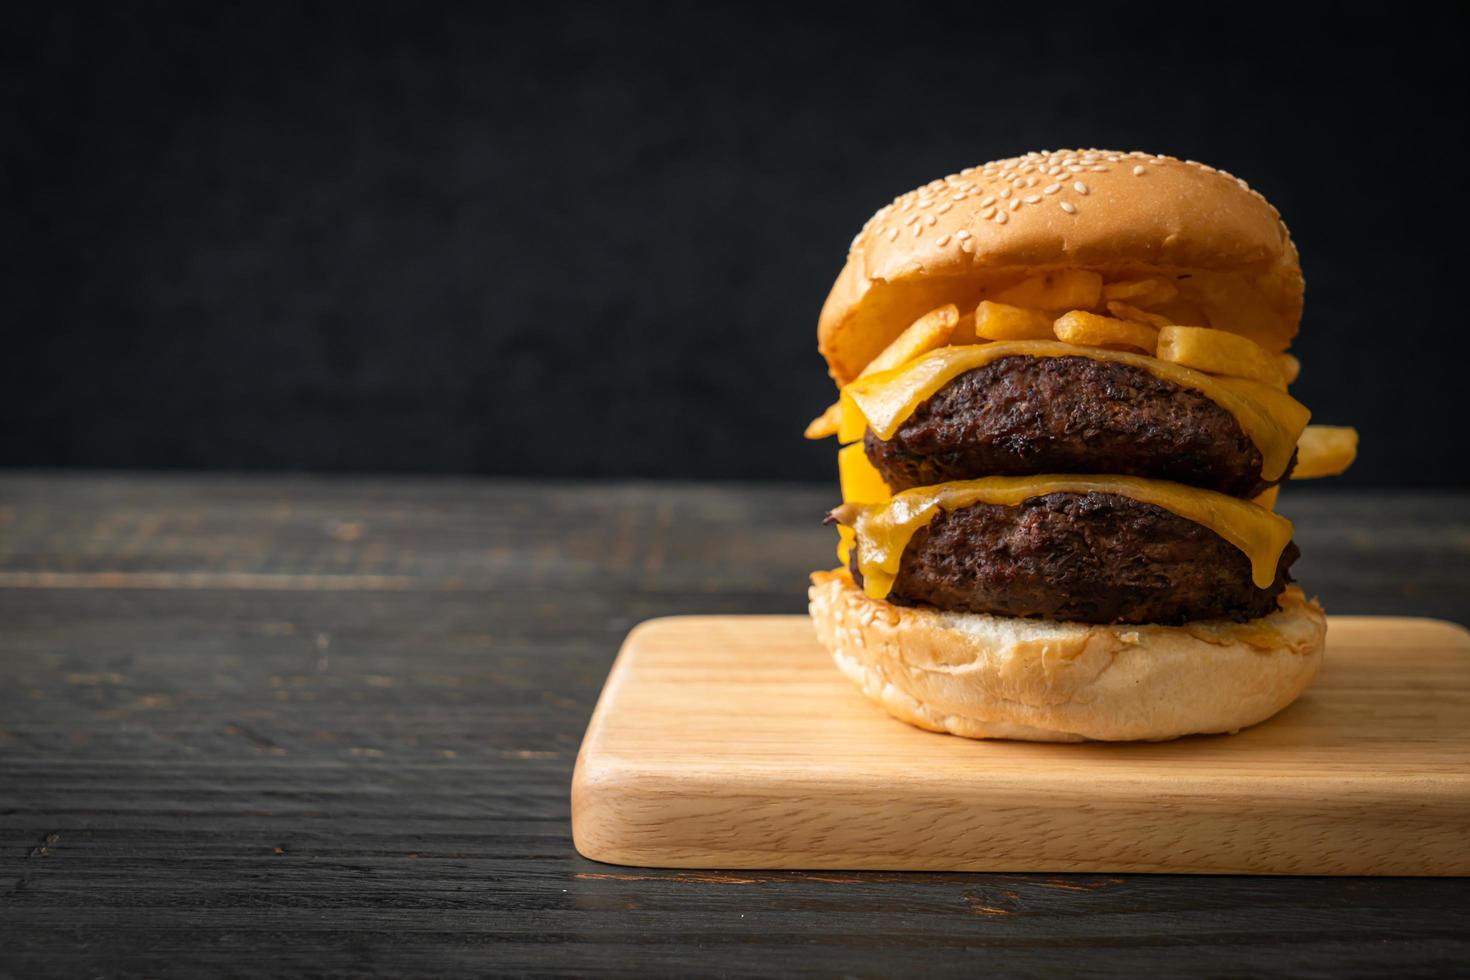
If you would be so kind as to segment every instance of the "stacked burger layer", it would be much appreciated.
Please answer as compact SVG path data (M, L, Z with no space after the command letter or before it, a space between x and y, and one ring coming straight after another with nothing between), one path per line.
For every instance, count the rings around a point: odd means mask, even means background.
M1356 454L1354 431L1308 424L1309 412L1286 391L1300 367L1286 349L1301 319L1303 282L1295 248L1276 210L1240 180L1201 164L1148 154L1093 151L1039 153L971 168L897 198L863 227L821 314L818 345L841 389L839 400L808 428L808 437L838 436L843 502L830 516L839 525L841 568L812 576L811 611L818 633L844 671L892 714L923 727L970 736L1050 740L1171 738L1190 733L1233 731L1279 712L1309 685L1320 663L1326 619L1290 580L1292 524L1272 510L1281 480L1341 472Z

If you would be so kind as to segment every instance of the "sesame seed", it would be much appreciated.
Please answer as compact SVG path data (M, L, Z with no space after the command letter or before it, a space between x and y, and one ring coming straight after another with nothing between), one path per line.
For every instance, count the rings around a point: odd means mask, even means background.
M1079 194L1084 195L1088 194L1088 188L1086 184L1080 181L1076 181L1073 185L1074 190Z
M1109 167L1102 165L1095 165L1089 169L1093 172L1109 172Z
M944 235L937 240L937 245L941 246L941 247L946 245L951 241L951 236L947 235Z
M953 202L946 203L935 211L938 214L944 214L953 208Z
M997 224L1005 224L1008 219L1008 213L1003 210L996 212L994 220Z
M1044 188L1043 193L1046 195L1051 195L1056 193L1062 189L1062 185L1059 183L1053 183Z
M887 235L889 242L895 241L899 234L899 229L895 227L890 229Z
M1009 208L1011 211L1015 211L1019 209L1023 202L1019 197L1010 201Z
M1079 165L1072 164L1064 166L1066 170L1072 173L1078 173L1086 169Z
M1041 199L1041 195L1029 195L1024 200L1026 204L1031 205L1038 203Z
M1039 178L1033 175L1027 178L1026 183L1026 187L1032 187L1036 186L1039 182Z
M1012 193L1011 188L1006 187L999 190L999 197L1002 199L1009 199Z
M1074 205L1065 200L1060 202L1060 206L1063 211L1069 214L1075 214L1077 209Z
M936 223L937 219L934 214L927 214L924 219L926 225L932 226Z
M934 202L932 198L921 198L918 202L918 207L922 209L930 207Z
M957 238L962 241L969 239L971 237L971 233L967 230L962 230L956 233Z
M1141 165L1135 165L1132 170L1132 174L1139 176L1143 175L1147 172L1145 167Z
M917 214L912 214L905 220L904 225L907 226L911 225L918 221L920 216Z
M988 196L980 202L980 207L987 207L995 203L996 198L993 196Z
M990 219L997 209L993 206L988 206L980 214L981 219Z
M924 225L920 224L913 225L912 233L914 237L919 237L923 231Z

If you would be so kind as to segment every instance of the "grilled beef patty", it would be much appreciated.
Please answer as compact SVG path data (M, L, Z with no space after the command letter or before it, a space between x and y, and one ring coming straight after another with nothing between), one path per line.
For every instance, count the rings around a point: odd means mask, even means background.
M1231 413L1200 393L1157 377L1141 368L1079 356L1043 357L1011 356L960 375L917 408L890 440L880 440L870 429L864 441L867 455L893 491L985 476L1054 473L1108 473L1174 481L1243 498L1253 497L1271 485L1261 479L1262 456Z
M939 513L911 538L887 601L899 605L928 605L942 610L1098 623L1180 623L1204 619L1250 620L1272 612L1299 552L1293 542L1283 551L1272 586L1259 590L1252 582L1250 562L1242 552L1209 529L1159 507L1117 495L1096 493L1054 493L1028 499L1016 507L982 504ZM850 565L855 581L862 582L854 547Z

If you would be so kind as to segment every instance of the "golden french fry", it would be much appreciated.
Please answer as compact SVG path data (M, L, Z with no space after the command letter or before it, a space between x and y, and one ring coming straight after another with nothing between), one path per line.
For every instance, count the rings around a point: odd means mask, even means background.
M948 343L960 319L957 307L953 303L933 310L921 317L908 327L863 369L858 377L863 377L900 366L912 359ZM809 439L821 439L839 433L842 415L840 401L832 404L805 428L804 436Z
M972 345L978 342L975 330L975 315L973 310L967 313L961 314L949 341L950 345Z
M1280 486L1278 485L1269 488L1251 500L1251 502L1268 510L1274 510L1275 505L1279 494Z
M1275 355L1248 338L1229 332L1210 328L1170 325L1162 328L1158 335L1157 357L1208 373L1244 378L1282 389L1286 384Z
M955 304L949 304L926 313L907 328L863 369L859 378L895 368L925 353L947 344L959 321L959 313Z
M1297 443L1297 462L1291 474L1291 480L1318 478L1340 474L1350 466L1357 456L1358 432L1351 427L1308 425Z
M1096 308L1102 293L1102 279L1099 273L1082 270L1058 270L1028 278L990 297L995 302L1013 306L1050 311L1059 311Z
M1147 325L1157 329L1170 325L1171 321L1167 318L1138 308L1120 301L1110 301L1105 304L1109 312L1117 318Z
M997 341L1013 340L1054 339L1051 317L1038 311L990 301L983 301L977 307L973 315L976 338Z
M1167 303L1157 305L1151 308L1150 312L1164 317L1173 325L1207 326L1210 322L1201 308L1197 305L1187 301L1182 297Z
M1277 354L1279 368L1286 383L1290 384L1295 382L1299 376L1301 366L1298 358L1288 353Z
M1179 290L1171 280L1159 278L1136 279L1105 284L1102 288L1103 300L1126 302L1135 306L1144 307L1170 302L1178 296Z
M810 440L818 440L837 434L841 418L841 411L840 402L834 402L820 415L812 420L804 431L804 437Z
M888 501L892 494L885 481L867 457L862 443L854 443L838 451L839 476L843 503L864 504Z
M1125 346L1153 354L1158 338L1158 332L1148 326L1130 321L1106 317L1082 311L1072 311L1057 319L1053 325L1054 334L1056 338L1065 342L1085 346Z

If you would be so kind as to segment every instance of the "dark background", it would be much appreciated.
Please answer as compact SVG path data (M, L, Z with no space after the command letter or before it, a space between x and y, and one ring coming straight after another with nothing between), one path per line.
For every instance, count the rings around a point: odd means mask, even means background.
M857 227L895 193L974 163L1031 149L1096 145L1198 158L1244 176L1282 209L1301 247L1309 285L1298 395L1322 421L1357 424L1365 450L1344 484L1470 483L1461 401L1470 292L1464 261L1466 172L1453 147L1465 134L1459 12L1385 8L1372 20L1316 10L1293 23L1287 6L1243 8L985 5L215 4L41 6L0 16L0 206L5 352L0 361L0 465L460 472L538 476L828 478L833 444L805 444L799 430L832 396L813 342L816 314Z

